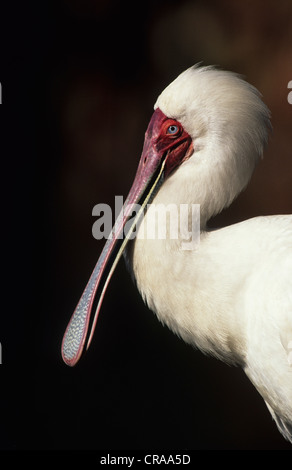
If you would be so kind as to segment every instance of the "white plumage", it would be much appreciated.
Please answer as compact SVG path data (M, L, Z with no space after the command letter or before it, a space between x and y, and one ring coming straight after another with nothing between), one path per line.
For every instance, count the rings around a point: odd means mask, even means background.
M288 362L289 353L288 345L292 338L292 216L259 217L218 230L208 230L205 223L229 204L247 184L266 143L269 124L269 113L255 89L233 74L208 68L191 68L179 76L159 97L156 104L167 116L177 119L193 138L194 152L190 159L183 163L164 183L152 203L199 203L201 207L201 240L198 249L191 251L180 250L176 240L149 240L136 238L133 254L133 268L138 287L149 306L161 320L186 341L227 362L233 362L241 365L266 402L284 436L292 441L292 364Z
M208 230L208 220L230 204L247 185L267 141L270 124L268 110L260 98L257 90L234 74L209 67L192 67L184 72L162 92L154 106L167 117L176 120L191 137L193 146L191 155L182 161L167 175L157 191L143 221L145 225L156 223L151 213L154 209L154 204L200 204L201 226L200 244L193 250L181 250L181 239L150 240L138 237L129 244L127 250L127 260L132 270L139 289L144 299L160 320L187 342L226 362L240 365L263 398L284 437L292 442L292 216L286 215L259 217L216 230ZM64 343L68 348L70 334L66 332ZM143 231L143 223L138 230Z

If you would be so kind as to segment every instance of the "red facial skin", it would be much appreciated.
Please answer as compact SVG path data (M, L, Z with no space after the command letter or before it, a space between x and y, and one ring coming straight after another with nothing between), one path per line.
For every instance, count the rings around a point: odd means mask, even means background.
M167 176L179 165L188 158L190 157L193 152L193 148L192 139L179 122L174 119L168 118L158 107L153 114L146 132L144 146L141 160L147 158L147 154L151 148L155 151L157 157L161 159L166 156L165 172L165 176ZM170 127L177 127L176 131L170 133Z
M193 144L190 136L178 121L166 117L158 107L153 114L146 132L143 150L133 184L123 207L121 215L114 226L112 239L108 239L78 304L67 327L62 344L62 357L66 364L73 366L77 363L85 347L88 348L92 338L105 292L116 265L126 245L126 239L114 260L110 261L120 235L123 231L124 226L131 215L131 206L142 201L146 201L147 194L154 190L161 176L167 177L184 161L190 157L193 152ZM90 331L89 328L94 300L99 286L103 287ZM105 279L104 275L106 266L110 268L109 273Z

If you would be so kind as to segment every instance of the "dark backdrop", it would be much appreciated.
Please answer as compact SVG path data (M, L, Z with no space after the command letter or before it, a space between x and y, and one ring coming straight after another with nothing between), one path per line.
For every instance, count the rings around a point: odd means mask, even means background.
M2 30L0 61L0 80L2 84L1 127L2 204L2 298L0 340L2 346L1 385L1 449L287 449L292 448L279 434L262 400L241 370L229 367L187 346L159 323L144 305L122 262L118 266L107 293L91 348L77 367L70 369L63 364L60 354L62 335L104 243L92 238L92 207L99 202L113 204L115 195L127 195L141 151L146 127L158 94L177 74L194 63L213 64L241 73L260 90L272 113L273 130L268 149L248 188L231 207L216 219L215 224L232 223L255 215L292 212L292 180L291 137L292 106L287 102L288 83L292 78L292 4L288 1L161 1L132 2L89 0L61 0L57 2L17 2L1 8Z

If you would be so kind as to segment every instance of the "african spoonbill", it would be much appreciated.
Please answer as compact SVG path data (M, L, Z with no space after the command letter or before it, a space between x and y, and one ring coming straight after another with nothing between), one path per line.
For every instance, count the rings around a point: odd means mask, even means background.
M123 252L144 300L161 321L188 343L228 363L241 366L264 400L280 431L286 439L292 442L292 215L284 215L257 217L215 230L208 229L208 220L228 206L247 185L266 144L270 125L269 112L256 89L235 74L210 67L193 66L179 75L158 97L145 137L144 147L134 182L113 230L112 237L108 239L66 330L62 345L62 357L68 365L74 366L85 348L90 344L105 291L117 263ZM200 204L200 242L191 250L182 249L182 237L171 238L167 226L164 239L139 237L140 231L156 223L154 212L156 204L187 205L188 210L183 217L191 217L193 204ZM128 243L128 237L119 237L130 218L133 203L139 203L142 211L132 220L129 233L138 227L137 236ZM95 312L92 316L93 302L98 292L99 298Z

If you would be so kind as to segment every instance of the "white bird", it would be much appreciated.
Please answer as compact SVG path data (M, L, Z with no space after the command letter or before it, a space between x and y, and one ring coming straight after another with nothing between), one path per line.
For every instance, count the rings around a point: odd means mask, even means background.
M143 224L139 224L137 237L127 245L127 261L144 300L161 321L188 343L226 362L241 366L264 400L280 431L286 439L292 442L292 215L258 217L215 230L208 229L207 221L228 206L247 185L267 141L270 125L269 112L256 89L235 74L210 67L193 66L179 75L158 97L145 137L144 147L135 179L121 214L93 272L66 330L62 345L62 355L65 362L72 366L78 361L85 346L89 347L106 287L129 238L120 239L123 228L130 217L132 203L139 202L143 210L131 221L130 234L144 214ZM187 203L188 211L179 216L188 220L193 214L193 204L200 204L200 242L191 250L182 249L185 238L180 232L177 239L171 237L169 227L165 220L166 238L142 238L142 230L156 225L155 208L157 204L173 204L178 208ZM91 313L98 286L102 287L94 318Z

